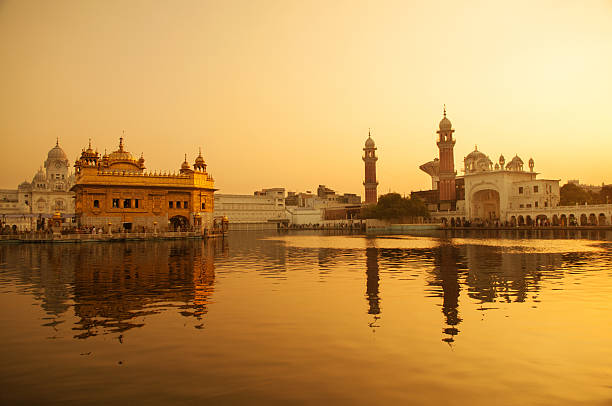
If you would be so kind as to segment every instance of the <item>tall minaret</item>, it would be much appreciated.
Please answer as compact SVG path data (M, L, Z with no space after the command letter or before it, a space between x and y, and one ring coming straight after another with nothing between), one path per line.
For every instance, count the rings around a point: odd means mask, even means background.
M378 183L376 179L376 162L378 159L375 152L377 148L375 146L374 140L372 139L369 130L368 134L368 138L365 143L364 154L362 158L365 163L365 179L363 183L365 188L365 204L377 204L377 187Z
M456 201L456 196L455 181L456 173L454 169L454 155L453 150L455 143L453 136L454 131L451 122L446 116L446 110L444 105L444 116L439 125L439 131L436 133L440 135L437 143L439 150L439 198L441 202L446 201Z

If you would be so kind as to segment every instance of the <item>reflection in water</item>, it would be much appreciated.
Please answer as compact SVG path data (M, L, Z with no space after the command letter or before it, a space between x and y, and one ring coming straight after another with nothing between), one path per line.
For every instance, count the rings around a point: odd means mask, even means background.
M462 321L459 315L459 298L460 294L459 273L459 249L454 245L444 244L435 250L435 258L434 281L429 284L441 287L442 303L442 311L445 317L445 322L447 326L443 331L448 336L442 339L449 344L454 342L454 338L459 332L458 326Z
M61 321L55 321L69 309L72 300L75 317L79 318L71 329L77 333L73 337L83 339L101 334L120 333L145 325L141 320L145 316L155 314L170 308L178 308L183 316L201 319L206 313L214 288L214 255L227 249L227 241L212 241L205 243L194 241L169 241L158 243L92 244L70 245L31 245L17 246L15 250L1 249L2 262L14 267L16 277L20 278L25 291L32 292L42 302L42 306L51 317L45 318L45 326L55 327ZM24 253L27 260L22 262Z
M376 323L380 316L381 311L380 307L379 288L379 276L378 253L378 248L371 247L366 249L366 274L367 278L366 287L366 296L368 303L368 314L374 315L374 320L368 325L373 328L379 327Z
M226 241L177 241L35 245L0 245L0 357L0 383L12 391L0 391L0 404L39 404L51 399L60 403L115 404L118 399L150 404L197 403L206 400L221 404L358 404L439 404L457 399L457 403L486 404L492 397L481 397L484 389L505 404L575 404L609 399L610 331L608 324L612 291L611 242L538 240L485 237L474 233L418 238L368 238L298 234L284 234L282 239L255 233L231 233ZM492 384L489 366L500 366ZM572 251L560 250L571 243Z

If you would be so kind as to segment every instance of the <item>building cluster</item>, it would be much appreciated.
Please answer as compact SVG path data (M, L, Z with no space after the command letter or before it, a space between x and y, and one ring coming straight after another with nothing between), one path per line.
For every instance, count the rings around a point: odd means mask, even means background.
M457 175L454 164L455 132L445 110L437 132L438 157L420 166L420 169L430 175L432 188L424 191L412 192L411 196L419 198L426 203L434 221L461 226L466 224L511 225L609 225L612 214L612 205L560 206L560 194L559 179L539 179L534 160L530 157L526 168L523 160L517 155L508 161L501 154L495 163L484 153L476 148L463 159L463 175Z
M177 173L163 173L155 171L146 171L144 157L136 158L124 148L123 138L120 138L118 149L109 154L101 155L93 149L90 142L74 163L74 174L70 170L70 163L58 142L49 152L43 168L38 171L31 182L24 182L15 190L4 190L0 192L0 218L3 228L10 227L14 230L25 231L48 230L52 219L57 227L85 230L110 231L162 231L173 230L212 231L215 224L213 216L214 196L214 180L208 172L201 153L196 157L193 167L185 159Z
M358 195L349 193L341 194L320 183L316 192L286 192L285 188L261 189L249 195L215 193L214 181L200 152L191 166L186 156L176 173L168 173L146 170L144 156L137 158L127 151L121 137L116 151L101 155L88 144L74 163L74 174L70 169L70 162L58 142L49 152L46 160L30 182L22 182L16 190L0 190L0 226L23 230L47 229L50 221L61 222L63 227L94 228L99 230L148 231L186 230L205 232L216 228L217 223L229 220L230 229L243 230L315 226L355 226L363 205L377 204L377 147L369 131L363 150L365 202ZM503 225L609 225L612 217L612 204L576 206L560 206L559 179L539 179L532 157L526 163L517 155L507 161L503 154L494 161L477 147L463 159L463 175L457 175L454 162L455 131L445 109L437 133L438 156L419 167L431 177L431 189L414 192L410 196L423 200L429 209L432 221L457 226L472 224ZM587 186L589 190L601 189Z
M261 230L294 227L348 225L356 218L361 206L361 196L349 193L339 194L324 185L319 185L316 195L310 191L302 192L286 192L286 188L272 188L255 191L253 195L215 194L215 216L227 217L229 221L229 229L234 230Z

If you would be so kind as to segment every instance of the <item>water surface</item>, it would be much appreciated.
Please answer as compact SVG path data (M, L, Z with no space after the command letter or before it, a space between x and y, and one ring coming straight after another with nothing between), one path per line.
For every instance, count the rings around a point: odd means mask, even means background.
M605 405L612 404L612 240L610 232L539 233L452 232L413 236L383 236L335 235L301 232L290 234L233 232L225 240L25 245L0 244L0 404L96 404L123 403L170 404L364 404L483 405L488 404Z

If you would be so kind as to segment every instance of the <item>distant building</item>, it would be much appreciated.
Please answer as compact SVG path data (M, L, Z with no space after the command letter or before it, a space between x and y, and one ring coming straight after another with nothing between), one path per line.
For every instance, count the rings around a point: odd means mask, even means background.
M365 143L363 160L365 165L365 179L363 183L365 191L365 204L377 204L377 188L378 184L376 176L376 163L378 159L375 152L377 149L369 131L368 138Z
M145 172L144 157L136 159L124 147L121 137L118 149L110 154L101 156L89 146L83 150L79 159L75 162L76 182L72 189L76 194L75 210L78 224L82 226L91 226L114 229L163 231L168 230L197 230L202 231L212 228L213 222L214 193L214 180L207 170L201 152L196 159L192 169L185 157L179 172L173 174L153 172Z
M285 188L273 188L257 191L252 195L226 194L215 194L215 216L226 216L229 221L229 230L257 230L276 229L280 227L286 227L290 221L285 210Z
M55 146L50 150L44 163L33 177L31 182L25 181L20 184L16 190L8 189L0 190L0 220L3 225L14 226L19 230L35 230L46 227L46 221L56 213L60 213L66 225L70 225L74 216L74 193L70 191L75 179L74 175L70 169L70 163L58 140Z

